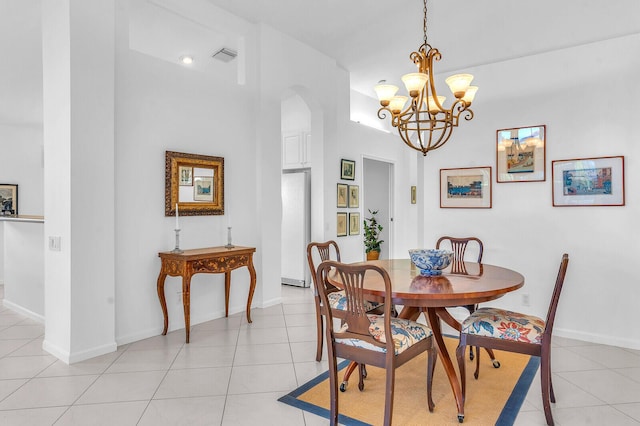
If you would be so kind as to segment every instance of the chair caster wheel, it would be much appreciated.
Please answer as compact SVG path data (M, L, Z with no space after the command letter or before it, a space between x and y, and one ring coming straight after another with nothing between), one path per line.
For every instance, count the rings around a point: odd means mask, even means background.
M458 414L458 419L459 423L463 423L464 419L464 415L462 414Z
M339 390L342 392L346 392L347 386L347 382L342 382L339 387Z
M493 362L493 367L496 368L500 368L501 365L499 361L495 360Z

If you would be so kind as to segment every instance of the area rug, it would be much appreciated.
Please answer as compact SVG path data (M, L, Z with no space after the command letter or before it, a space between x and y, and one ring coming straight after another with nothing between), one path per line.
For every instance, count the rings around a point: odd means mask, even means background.
M487 353L482 349L479 381L474 379L475 361L471 361L466 357L467 388L464 425L512 425L520 409L539 366L539 358L499 351L495 351L496 358L500 361L502 367L494 369ZM398 369L396 375L393 417L393 425L458 425L457 410L451 387L444 372L440 356L436 367L433 386L434 413L428 411L426 400L426 355L422 354ZM384 415L385 370L368 365L364 391L358 391L358 379L356 371L351 377L346 392L339 392L339 423L346 425L377 425L382 423ZM327 371L279 399L279 401L329 419L329 381ZM458 339L446 338L449 354L454 354ZM341 381L348 362L344 360L339 366L339 377Z

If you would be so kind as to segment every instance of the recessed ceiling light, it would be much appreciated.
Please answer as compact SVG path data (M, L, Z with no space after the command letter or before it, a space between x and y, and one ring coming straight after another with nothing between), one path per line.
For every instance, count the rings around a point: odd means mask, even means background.
M194 61L193 57L189 55L184 55L179 58L180 62L187 65L192 64Z

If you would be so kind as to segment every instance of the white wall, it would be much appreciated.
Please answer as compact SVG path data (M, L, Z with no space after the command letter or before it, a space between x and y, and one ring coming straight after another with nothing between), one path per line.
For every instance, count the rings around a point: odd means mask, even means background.
M640 109L633 101L640 93L640 85L627 83L640 73L640 59L635 55L611 54L611 52L637 52L640 48L640 35L636 35L470 69L480 89L473 106L475 117L471 122L461 124L447 145L424 158L425 176L421 191L424 200L425 246L432 246L442 234L462 236L475 235L485 242L484 262L513 268L525 276L525 287L493 303L544 317L562 253L570 253L570 263L556 323L557 334L580 339L640 349L640 330L619 327L632 322L640 300L634 268L640 232L638 221L640 195L635 187L639 179L636 159L640 153L635 123ZM551 160L625 155L626 207L552 207ZM540 124L547 125L546 157L547 173L545 182L515 183L496 183L495 172L496 129ZM493 209L439 209L439 168L491 166L493 173ZM520 301L525 293L530 295L531 306L524 307Z
M181 216L180 244L183 249L224 245L227 237L226 226L232 226L233 242L237 245L259 247L254 259L259 279L254 300L257 306L261 305L262 286L258 232L256 220L256 182L255 128L252 124L255 84L250 82L245 86L237 85L236 60L216 74L195 71L180 65L156 59L128 49L126 23L121 22L118 37L116 87L116 334L119 344L158 334L162 329L162 314L155 289L160 266L157 252L171 250L175 244L174 217L164 217L164 196L165 150L224 157L225 216ZM197 274L191 280L191 325L224 315L224 274ZM185 327L180 299L181 279L167 276L165 288L169 313L169 330ZM232 272L232 288L230 300L230 313L244 311L249 287L249 275L245 267Z
M44 322L44 255L43 246L44 226L42 222L27 222L7 221L0 223L0 228L4 227L4 245L6 253L5 287L3 304L39 322Z
M43 212L43 143L42 128L38 126L0 124L0 184L18 184L18 200L19 214L41 216ZM4 280L4 245L0 243L0 285ZM4 227L0 224L0 241L3 240Z

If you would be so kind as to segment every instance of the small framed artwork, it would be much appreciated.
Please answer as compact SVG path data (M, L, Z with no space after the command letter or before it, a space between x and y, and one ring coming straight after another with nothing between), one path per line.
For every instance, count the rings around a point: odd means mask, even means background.
M0 215L18 215L18 184L0 184Z
M417 190L416 186L411 186L411 191L410 196L411 204L416 204L416 194Z
M440 169L440 208L491 208L492 204L491 175L491 167L476 167L472 168Z
M624 179L624 156L607 157L587 158L552 161L552 188L553 206L560 207L585 206L625 206Z
M180 178L179 185L182 186L192 186L193 184L193 167L187 166L179 166L179 180Z
M346 208L348 205L348 185L346 184L342 184L338 183L337 186L337 207L340 208Z
M348 207L351 208L359 208L359 186L357 185L348 185Z
M546 162L545 157L546 147L546 126L541 124L536 126L524 127L497 130L496 161L496 178L498 183L520 182L546 181Z
M346 180L355 180L355 161L343 159L341 161L341 179Z
M195 201L207 201L212 202L214 197L214 192L213 177L205 176L198 176L193 178L194 194L193 196Z
M359 212L355 212L353 213L349 213L349 235L359 235L360 233L360 214Z
M347 236L347 213L345 212L338 212L337 215L337 236Z

